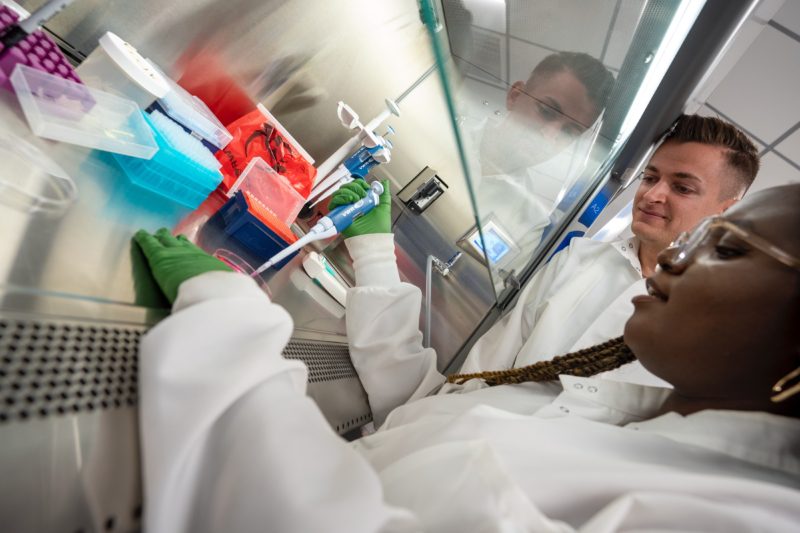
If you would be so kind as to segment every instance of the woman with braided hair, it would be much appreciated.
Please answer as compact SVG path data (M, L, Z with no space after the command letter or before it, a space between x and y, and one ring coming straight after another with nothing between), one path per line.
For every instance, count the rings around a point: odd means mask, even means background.
M333 433L305 391L307 371L301 362L280 356L291 332L291 319L245 276L216 269L212 259L170 235L138 236L157 281L178 287L172 315L150 331L141 342L140 408L144 471L145 531L260 531L301 532L514 531L551 532L666 531L792 531L800 521L800 235L800 184L756 193L722 216L709 219L658 256L660 268L648 281L648 294L634 297L635 312L626 324L624 338L523 369L455 377L450 384L435 369L435 352L422 348L416 313L387 312L388 306L419 310L419 292L371 269L386 258L356 256L356 274L361 286L348 293L348 307L365 295L371 296L371 314L348 317L351 351L381 427L374 433L349 444ZM670 383L674 389L612 381L591 375L630 361L634 353L644 368ZM415 391L412 399L386 416L390 403L398 402L396 382Z
M448 383L462 384L471 379L483 379L487 385L492 386L503 384L511 384L529 382L540 382L557 380L560 375L565 374L579 376L593 376L619 367L635 360L635 356L624 342L624 338L620 337L592 347L580 350L574 353L555 357L551 360L538 362L524 367L494 371L486 371L478 373L452 375L447 378Z

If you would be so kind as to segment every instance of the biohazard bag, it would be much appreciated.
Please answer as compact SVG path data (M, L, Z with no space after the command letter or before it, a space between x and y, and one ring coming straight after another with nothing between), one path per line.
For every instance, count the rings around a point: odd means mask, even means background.
M292 186L304 199L308 197L312 187L316 173L313 159L260 103L257 109L241 117L226 127L233 136L232 141L224 148L216 153L216 157L222 163L221 171L223 175L223 187L226 192L237 180L252 158L259 157L290 182Z

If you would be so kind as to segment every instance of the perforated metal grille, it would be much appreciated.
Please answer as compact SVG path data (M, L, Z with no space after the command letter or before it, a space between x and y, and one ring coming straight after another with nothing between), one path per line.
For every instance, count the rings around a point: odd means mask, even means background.
M0 317L0 423L56 415L136 405L137 399L138 346L141 335L146 331L144 327L113 325L109 326L70 321L34 321ZM304 361L309 369L309 382L314 383L357 377L349 356L347 345L339 343L324 343L292 339L284 350L285 357ZM361 420L348 421L349 427Z
M345 433L354 429L359 428L365 424L372 421L372 417L371 413L365 413L365 414L355 417L342 423L335 426L335 430L339 433ZM356 438L362 435L353 435L352 438Z
M284 350L283 355L289 359L298 359L305 362L309 370L309 383L322 382L353 377L358 377L351 362L347 345L334 343L321 343L292 339Z
M126 406L135 406L137 399L137 360L138 342L145 328L113 325L109 326L62 321L28 321L0 318L0 422Z

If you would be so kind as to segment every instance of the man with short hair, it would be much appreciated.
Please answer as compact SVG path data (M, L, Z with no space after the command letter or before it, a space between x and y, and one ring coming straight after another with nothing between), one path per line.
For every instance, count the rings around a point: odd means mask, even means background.
M682 232L691 229L702 218L725 210L741 198L752 183L758 170L759 163L755 147L743 133L721 120L696 116L684 116L676 123L675 130L671 131L645 168L634 201L632 230L640 242L639 255L645 277L652 273L656 255Z
M585 53L563 51L548 55L533 69L527 81L514 82L506 95L506 115L500 119L493 117L477 121L463 116L461 123L467 134L467 154L471 181L477 195L479 211L482 218L492 215L523 251L505 267L510 270L522 268L539 243L543 230L551 221L551 215L573 180L580 173L590 146L578 140L595 124L605 107L614 83L613 76L600 61Z
M614 83L613 76L600 61L585 53L562 51L548 55L534 68L526 82L520 81L513 83L506 96L506 106L508 113L503 119L487 125L481 136L479 152L481 175L499 173L512 175L525 172L530 168L556 156L594 124L606 105Z
M621 335L625 322L632 312L631 296L646 293L644 278L654 272L657 254L681 233L690 230L705 217L721 213L741 198L754 179L759 167L757 150L750 140L734 126L716 118L683 115L678 119L646 166L633 203L632 237L609 243L582 238L573 240L568 248L559 253L529 281L513 309L496 323L472 348L461 369L463 373L523 366L561 354L574 351ZM608 373L607 378L649 384L662 384L636 363Z

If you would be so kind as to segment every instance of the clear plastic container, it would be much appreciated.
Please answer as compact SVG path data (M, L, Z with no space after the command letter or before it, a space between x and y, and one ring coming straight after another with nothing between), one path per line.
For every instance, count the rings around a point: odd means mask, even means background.
M78 192L75 183L67 173L46 154L23 139L11 133L0 133L0 159L3 163L0 175L0 203L28 213L44 213L51 214L62 213L77 200Z
M149 159L155 154L158 148L150 129L144 120L138 107L134 102L19 64L10 79L32 132L41 137L138 158Z
M255 157L248 164L226 194L231 198L238 189L255 199L266 209L287 226L291 226L306 200L294 189L289 181L274 170L261 157Z

